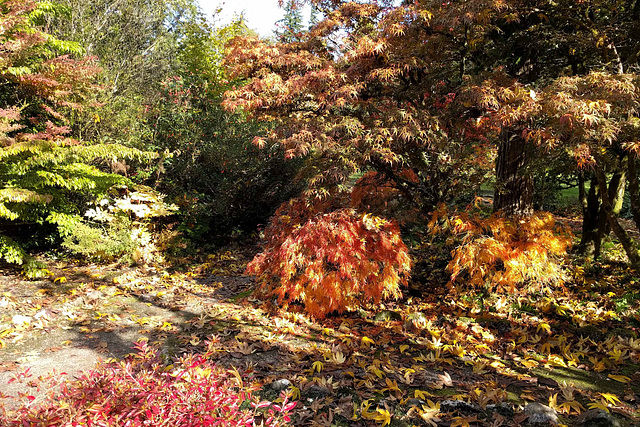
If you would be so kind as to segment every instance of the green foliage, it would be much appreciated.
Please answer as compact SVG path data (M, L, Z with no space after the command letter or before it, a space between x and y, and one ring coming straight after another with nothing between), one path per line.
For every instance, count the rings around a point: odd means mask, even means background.
M247 119L244 114L226 112L220 105L223 92L237 82L228 81L221 63L225 42L245 30L243 22L239 21L220 29L211 29L203 24L191 26L187 38L180 43L183 48L180 59L183 68L180 73L165 80L162 85L161 97L156 107L149 110L148 121L154 125L153 146L156 151L167 153L157 175L157 187L170 196L181 207L182 225L179 230L194 241L224 242L233 231L253 231L258 224L264 224L279 205L301 189L295 178L302 163L301 159L285 160L283 150L276 144L268 149L260 149L251 144L254 137L268 126Z
M300 40L301 32L304 30L302 13L300 9L301 6L296 3L295 0L288 0L284 5L285 16L275 24L279 27L275 32L276 37L282 42L292 42Z
M145 110L157 102L161 82L179 68L178 58L181 54L181 43L192 25L200 19L195 0L126 0L115 3L111 0L58 0L68 11L73 19L69 20L62 16L48 16L48 24L53 34L62 39L71 40L87 48L87 54L96 56L102 71L96 79L106 90L97 93L97 102L82 113L74 114L72 124L73 131L81 138L101 142L116 142L140 148L146 147L145 142L150 139L153 131L144 121Z
M68 56L57 56L57 47L68 53L74 44L62 49L61 44L33 24L42 20L50 5L39 5L34 2L17 3L9 2L4 5L0 18L3 28L2 49L0 53L0 164L0 253L5 261L24 265L27 275L36 275L38 266L24 249L23 244L28 243L29 237L20 232L20 227L33 226L42 229L50 223L60 236L70 235L83 222L82 210L85 203L96 198L101 198L115 185L122 185L131 183L125 177L103 171L108 164L118 159L148 161L155 154L114 144L91 144L66 137L72 130L68 127L67 113L80 110L96 89L93 80L98 70L89 58L73 59Z

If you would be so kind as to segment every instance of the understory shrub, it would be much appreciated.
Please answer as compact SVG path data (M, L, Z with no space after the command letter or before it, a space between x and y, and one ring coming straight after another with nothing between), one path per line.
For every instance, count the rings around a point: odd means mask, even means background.
M97 202L93 202L85 213L85 221L76 223L73 227L67 230L63 243L64 247L77 254L105 261L116 259L132 262L149 262L154 260L161 261L159 251L155 244L152 229L152 220L170 215L177 210L177 206L165 203L163 196L150 188L142 186L136 186L134 192L125 187L112 188L111 193Z
M499 212L485 218L469 213L449 213L443 205L435 212L429 225L433 234L441 234L447 236L449 245L454 247L447 270L451 275L451 286L460 286L460 279L464 278L464 286L492 291L503 292L529 291L541 286L554 283L559 284L564 280L564 272L562 266L562 258L572 243L573 237L569 229L555 223L553 216L547 212L538 212L530 216L507 218Z
M301 159L285 159L284 150L277 145L261 149L252 144L253 137L265 127L248 119L243 115L225 112L219 104L222 90L230 83L223 83L215 79L209 80L206 75L186 73L184 77L176 76L163 82L161 103L149 112L148 120L153 123L155 150L167 153L157 175L157 181L150 184L166 194L180 207L181 234L198 244L225 244L235 232L251 233L261 224L265 224L280 204L299 193L303 183L296 178L303 163Z
M143 426L201 427L206 426L244 426L261 425L275 427L283 425L290 421L289 414L296 404L283 394L279 403L259 402L253 394L256 388L245 383L238 370L226 370L213 364L201 355L186 355L168 367L159 356L157 351L143 341L136 344L138 352L122 361L107 363L83 374L76 382L63 382L55 377L50 379L48 386L58 391L41 404L31 405L36 398L28 394L21 396L24 402L17 410L8 410L0 404L0 424L7 427L82 426L136 427Z
M295 200L280 207L265 232L268 240L264 251L255 257L248 265L247 272L256 276L262 285L259 292L267 297L276 296L280 303L302 302L307 312L318 319L334 311L340 312L361 306L365 303L377 303L386 298L397 298L401 296L400 285L406 285L411 266L408 250L401 238L398 226L393 222L368 214L360 214L351 209L341 209L326 213L309 214L304 201Z

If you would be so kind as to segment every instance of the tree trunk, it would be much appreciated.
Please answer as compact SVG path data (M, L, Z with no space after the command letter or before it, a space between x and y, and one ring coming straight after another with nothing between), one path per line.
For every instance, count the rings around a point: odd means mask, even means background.
M608 191L606 180L606 176L603 169L596 162L595 170L602 201L602 208L606 215L611 228L622 245L628 257L630 262L634 268L639 269L640 267L640 253L635 242L619 223L614 203L610 197L610 191ZM617 196L621 193L619 192Z
M534 185L533 178L526 169L529 159L529 144L521 138L519 134L503 131L496 162L496 186L494 198L494 211L503 211L507 216L522 215L531 215L533 211L533 191Z
M637 164L636 165L637 160L634 155L630 155L628 162L628 173L630 200L631 209L635 224L637 229L640 230L640 185L638 181Z
M578 249L578 253L596 260L600 257L602 244L611 231L611 227L607 215L603 210L602 201L600 195L600 187L598 181L595 176L591 180L591 185L588 194L584 197L584 188L581 188L581 199L583 211L582 237ZM616 216L620 213L622 207L626 182L626 171L622 170L613 175L608 185L605 180L605 185L608 189L608 196L612 206L612 214ZM581 186L584 187L584 182L581 182Z
M601 205L596 178L592 178L590 187L588 193L586 192L584 175L581 173L579 177L580 193L580 198L582 206L583 217L582 228L582 235L580 243L578 247L578 254L595 259L599 258L601 249L601 244L604 237L604 231L602 225Z

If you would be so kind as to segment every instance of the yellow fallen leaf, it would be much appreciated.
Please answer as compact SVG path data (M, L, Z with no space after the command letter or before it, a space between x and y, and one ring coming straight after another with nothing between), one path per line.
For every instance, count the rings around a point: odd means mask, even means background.
M344 363L346 360L346 356L340 351L336 351L338 352L333 353L332 357L332 361L335 363L340 364Z
M300 389L294 386L290 386L290 396L292 400L296 400L300 399Z
M533 368L538 366L539 364L540 363L535 360L531 359L520 360L520 364L528 368Z
M565 412L567 414L571 414L572 410L577 414L579 415L581 413L585 411L585 409L579 402L575 401L568 401L559 405L557 409L561 412Z
M382 427L386 427L385 426L390 424L391 420L391 415L389 411L385 409L377 408L376 410L377 414L372 418L376 420L377 421L382 421Z
M400 388L399 388L396 380L390 380L389 378L385 378L386 383L386 387L385 387L380 391L396 391L400 392L401 391Z
M609 410L606 404L602 401L597 401L599 402L592 402L587 405L590 410L597 409L603 410L604 411L608 413L610 411Z
M364 336L361 340L362 344L368 348L373 344L374 345L375 345L375 341L372 339L368 337Z
M609 374L608 377L609 378L622 383L627 383L631 381L631 378L628 377L623 375L617 375Z
M600 393L600 396L605 400L609 402L614 405L620 403L620 399L614 394L610 393Z
M466 418L460 417L453 417L451 425L450 423L450 427L470 427L470 425Z
M472 363L472 367L473 373L478 374L483 374L487 372L487 370L486 369L488 365L489 364L483 361L476 361Z
M432 394L426 391L425 391L417 389L415 390L414 391L414 396L415 398L423 400L427 398L428 397L432 396Z
M549 334L551 334L551 328L549 324L544 322L542 322L538 324L538 326L536 332L538 332L542 329L546 331Z

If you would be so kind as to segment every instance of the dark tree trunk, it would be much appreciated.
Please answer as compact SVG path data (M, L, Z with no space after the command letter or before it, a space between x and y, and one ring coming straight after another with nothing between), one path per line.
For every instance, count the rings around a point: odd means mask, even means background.
M591 180L590 188L588 193L585 197L581 194L581 199L583 211L582 237L578 249L578 254L591 257L595 260L599 258L601 253L602 244L611 231L611 226L606 213L603 209L602 199L600 196L600 185L595 175ZM608 198L611 204L612 214L616 216L620 213L622 206L626 181L626 172L623 170L613 174L608 184L605 182L608 192ZM586 191L581 187L581 193ZM583 187L585 183L581 182L581 186Z
M494 198L494 211L503 211L507 216L522 215L531 215L533 211L533 192L534 186L533 177L526 169L528 165L530 154L530 146L518 134L504 131L502 135L502 140L499 147L496 163L496 186Z
M638 177L637 166L636 162L638 161L634 155L631 155L628 161L628 173L630 202L632 214L634 219L635 224L637 229L640 230L640 185L638 181Z
M634 240L621 225L618 219L619 208L617 200L611 198L612 190L607 188L606 176L603 169L596 162L595 170L602 201L602 209L606 214L607 219L611 228L622 245L633 267L637 269L640 268L640 252ZM621 186L615 196L620 199L623 194L624 186Z
M594 176L591 180L590 187L588 193L586 192L584 175L581 173L579 178L580 192L580 196L583 214L582 235L578 250L578 254L596 259L600 256L602 242L605 234L602 226L603 220L603 215L601 215L601 205L597 183ZM606 224L606 217L604 221Z

